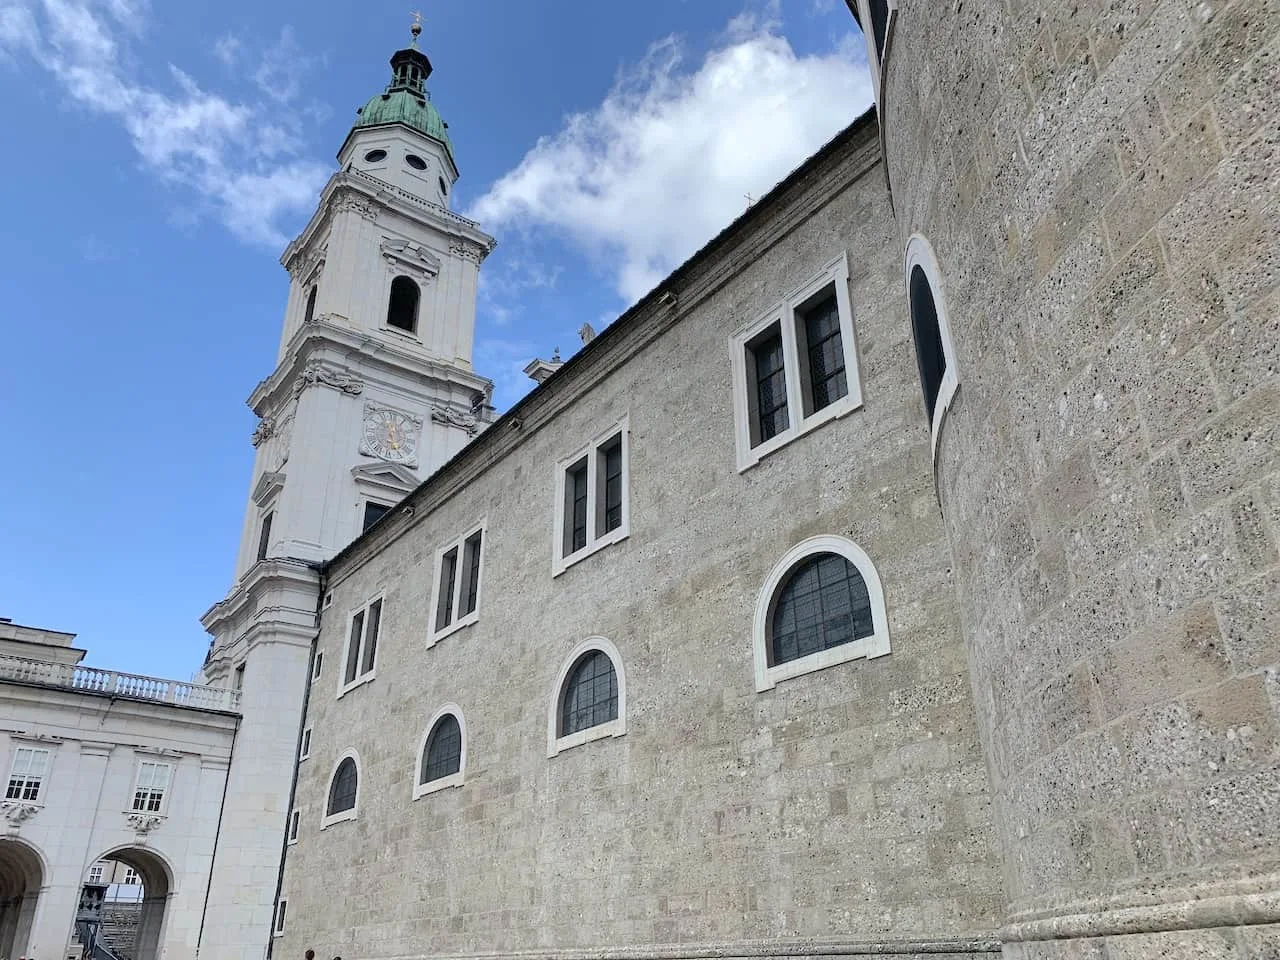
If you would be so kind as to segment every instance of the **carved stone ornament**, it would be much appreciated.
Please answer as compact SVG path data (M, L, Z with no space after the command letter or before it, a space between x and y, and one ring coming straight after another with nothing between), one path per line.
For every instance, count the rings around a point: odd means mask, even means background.
M157 814L135 812L127 814L126 820L135 831L139 838L144 837L154 830L164 821L164 817Z
M374 221L378 218L379 211L378 204L361 194L351 191L344 191L337 194L331 202L331 208L335 213L354 212L367 220Z
M477 431L477 418L472 414L459 411L449 406L437 403L432 406L431 417L432 421L464 430L470 436L474 436Z
M331 387L349 395L358 395L363 391L364 383L352 375L349 370L313 360L308 362L293 385L293 395L296 397L309 387L318 385Z
M277 471L283 468L289 457L294 416L290 415L279 423L276 429L277 442L275 460Z
M262 418L257 427L254 431L251 440L254 447L258 447L262 443L274 436L276 428L275 418L268 416Z
M372 403L366 403L359 452L388 462L402 464L409 467L416 467L419 439L423 423L421 419L404 412Z
M478 244L458 238L453 238L450 242L450 254L478 264L486 257L488 251Z
M10 824L16 827L32 817L42 809L41 805L29 802L14 800L7 800L2 803L3 812L6 819Z
M416 243L401 239L384 238L380 244L380 252L385 261L394 269L406 269L429 282L438 276L441 268L441 260L429 250Z

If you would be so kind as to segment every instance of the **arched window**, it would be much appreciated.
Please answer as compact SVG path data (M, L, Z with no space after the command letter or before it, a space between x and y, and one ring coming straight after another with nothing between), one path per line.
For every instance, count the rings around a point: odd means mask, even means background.
M313 285L309 292L306 304L304 318L304 324L310 323L314 320L314 316L318 287Z
M808 539L788 552L770 574L758 600L755 624L756 690L770 690L778 681L855 659L879 657L890 652L886 613L881 585L873 564L857 545L842 537L827 536Z
M396 276L391 283L387 320L387 325L412 333L416 331L420 294L418 284L406 276Z
M340 760L332 775L324 825L342 820L354 818L357 806L359 773L357 761L354 755L348 754Z
M935 458L944 418L959 385L949 320L942 288L941 273L932 247L924 237L916 234L907 244L905 273L914 344L925 409L931 432L931 447Z
M625 675L617 648L606 639L597 637L584 641L575 648L562 666L557 680L549 724L549 755L553 756L562 750L597 739L625 734Z
M439 710L428 725L427 732L419 752L419 763L414 794L415 799L427 793L453 786L461 786L465 762L465 730L460 709L453 704L449 704Z

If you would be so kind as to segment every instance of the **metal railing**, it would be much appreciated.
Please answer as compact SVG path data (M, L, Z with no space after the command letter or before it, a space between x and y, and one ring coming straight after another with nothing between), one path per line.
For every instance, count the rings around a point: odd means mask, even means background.
M98 693L124 698L173 704L207 710L238 711L240 707L240 692L232 689L150 677L75 665L0 655L0 679L51 686L76 691Z
M359 179L369 182L384 191L420 206L425 207L448 219L472 228L479 229L479 225L475 222L452 211L441 205L417 196L395 185L357 169L351 168L342 172L355 179Z

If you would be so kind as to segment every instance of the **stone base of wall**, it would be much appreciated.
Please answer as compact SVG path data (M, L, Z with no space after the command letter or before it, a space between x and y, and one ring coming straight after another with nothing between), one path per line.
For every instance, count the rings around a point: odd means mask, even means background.
M725 943L669 944L648 946L600 948L585 950L522 951L515 955L497 953L462 956L449 956L448 960L594 960L843 960L877 960L994 960L1001 951L1001 942L992 935L911 940L890 939L862 941L843 941L824 939L769 940ZM422 954L415 956L396 957L395 960L441 960L440 955Z
M1280 956L1280 924L1166 931L1082 939L1060 940L1004 944L1004 960L1146 960L1150 958L1164 960L1278 960Z

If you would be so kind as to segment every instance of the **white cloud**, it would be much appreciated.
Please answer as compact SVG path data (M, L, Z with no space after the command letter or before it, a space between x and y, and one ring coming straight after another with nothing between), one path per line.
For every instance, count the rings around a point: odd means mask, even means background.
M279 247L285 238L279 224L282 217L308 210L328 172L327 166L299 157L303 142L293 114L282 115L259 103L238 103L204 89L190 75L170 65L171 86L164 90L142 84L132 76L121 44L143 32L142 6L129 0L0 0L0 53L28 56L53 74L71 100L85 108L114 118L123 126L144 166L169 184L196 191L203 212L212 213L243 239ZM217 42L214 53L220 57L238 55L235 46ZM287 28L281 33L280 49L296 43ZM288 89L275 84L277 93Z
M852 33L827 54L799 56L778 33L772 6L761 16L746 14L731 20L720 43L694 70L686 70L680 39L672 37L655 44L641 63L624 73L597 108L567 117L560 132L540 139L516 167L499 179L468 213L488 228L554 232L568 239L611 271L620 294L629 301L639 298L693 252L744 211L748 194L757 199L869 105L872 94Z
M227 34L220 37L214 42L213 51L216 58L225 66L229 68L233 67L238 61L242 44L238 37L232 34Z

